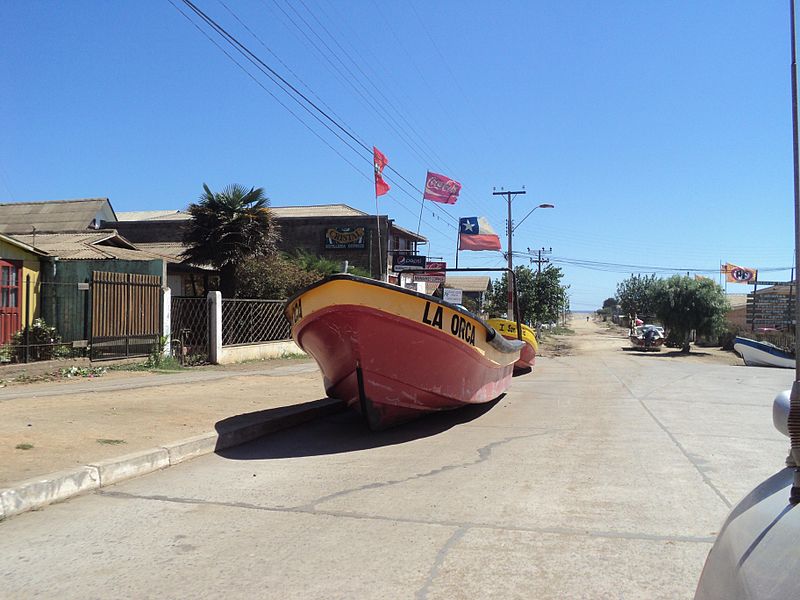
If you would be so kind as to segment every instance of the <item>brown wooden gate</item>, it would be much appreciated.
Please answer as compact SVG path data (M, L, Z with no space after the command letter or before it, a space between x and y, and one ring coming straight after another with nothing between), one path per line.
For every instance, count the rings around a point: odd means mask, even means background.
M162 302L161 277L153 275L94 271L92 275L91 298L91 327L90 356L92 360L99 360L150 355L162 334Z

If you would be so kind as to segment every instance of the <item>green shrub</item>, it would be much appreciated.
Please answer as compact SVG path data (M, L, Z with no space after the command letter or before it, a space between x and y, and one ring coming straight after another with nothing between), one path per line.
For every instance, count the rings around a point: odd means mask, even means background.
M57 332L55 327L47 325L43 319L37 317L28 328L28 343L27 358L30 361L50 360L54 358L62 358L71 354L71 347L62 343L61 337ZM25 328L12 335L11 346L11 359L20 362L26 359L26 351L25 345L26 339Z

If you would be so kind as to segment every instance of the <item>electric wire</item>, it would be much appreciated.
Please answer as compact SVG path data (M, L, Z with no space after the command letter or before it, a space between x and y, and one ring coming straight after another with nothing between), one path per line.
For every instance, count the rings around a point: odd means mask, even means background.
M250 62L277 85L299 105L341 141L368 163L372 164L372 160L361 155L355 148L327 123L299 100L291 92L298 96L359 146L371 153L370 149L354 135L345 128L273 69L256 56L233 36L189 0L180 0ZM211 41L252 78L252 74L245 69L217 44L206 35ZM397 188L416 202L422 202L422 198L416 198L401 186L398 184ZM415 187L398 172L394 171L400 178L412 187ZM257 81L258 84L266 91L277 100L276 96ZM179 10L179 12L197 27L197 26L189 17ZM433 229L442 235L447 235L434 227ZM279 101L282 107L289 110L285 104ZM172 1L168 0L177 10L178 8ZM336 152L338 156L344 158L340 153ZM352 166L351 161L346 161ZM296 113L294 116L299 119Z

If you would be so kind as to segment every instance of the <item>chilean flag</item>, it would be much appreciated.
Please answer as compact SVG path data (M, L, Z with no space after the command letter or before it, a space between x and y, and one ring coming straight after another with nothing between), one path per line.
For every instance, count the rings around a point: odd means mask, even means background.
M484 217L467 217L459 219L459 250L501 250L500 239Z

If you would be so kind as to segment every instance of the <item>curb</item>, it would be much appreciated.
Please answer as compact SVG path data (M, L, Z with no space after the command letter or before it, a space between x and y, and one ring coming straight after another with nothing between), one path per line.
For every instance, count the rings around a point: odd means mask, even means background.
M272 433L293 427L317 418L340 412L347 406L344 401L326 398L320 400L232 417L216 424L216 430L150 449L18 482L5 489L0 489L0 521L21 513L41 508L49 504L62 501L78 495L169 467L191 459L245 443Z

